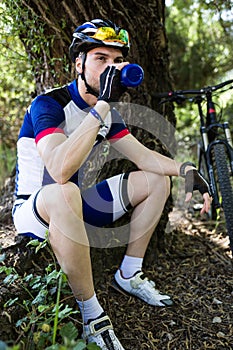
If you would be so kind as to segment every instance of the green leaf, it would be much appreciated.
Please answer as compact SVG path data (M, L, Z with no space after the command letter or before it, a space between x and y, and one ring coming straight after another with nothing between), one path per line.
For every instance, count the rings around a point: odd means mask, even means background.
M61 350L61 347L57 344L55 344L51 346L45 348L45 350Z
M33 278L32 278L30 282L30 287L31 285L32 289L36 289L39 284L40 287L41 283L41 276L37 276Z
M5 254L1 254L0 257L0 262L3 262L5 260L6 254L4 253Z
M54 270L46 276L46 281L48 285L52 280L57 280L59 277L61 273L55 270Z
M14 298L16 299L11 299L7 301L4 305L4 307L9 307L13 305L18 299L18 297Z
M100 350L101 348L95 343L91 343L87 345L87 349L90 350Z
M4 267L0 267L0 273L5 273L7 275L12 274L13 271L14 273L14 269L10 267L2 266Z
M73 349L74 350L80 350L87 349L85 342L82 340L81 340L77 343L78 344L74 346Z
M36 304L36 303L40 304L44 304L42 303L44 302L46 298L47 292L46 290L41 290L37 295L33 301L32 300L32 304Z
M41 249L45 248L47 245L47 240L45 240L41 242L40 243L36 248L36 253Z
M33 274L28 274L30 275L25 276L24 280L27 282L31 280L33 278Z
M68 307L68 305L66 305L64 309L59 311L58 316L58 318L62 319L68 316L73 310L72 308ZM62 307L62 304L61 305Z
M18 274L11 274L9 275L5 278L3 282L6 284L10 284L14 282L18 277Z
M24 322L28 321L28 319L29 318L25 317L21 319L16 322L16 327L20 327Z
M37 247L40 243L38 239L32 239L34 240L29 241L26 246L30 246Z
M60 333L60 334L64 340L65 336L66 337L70 340L74 340L76 339L78 335L78 331L74 324L71 322L70 322L66 324L61 328Z
M48 305L39 305L38 308L37 308L40 313L44 312L46 310L50 309L50 306Z

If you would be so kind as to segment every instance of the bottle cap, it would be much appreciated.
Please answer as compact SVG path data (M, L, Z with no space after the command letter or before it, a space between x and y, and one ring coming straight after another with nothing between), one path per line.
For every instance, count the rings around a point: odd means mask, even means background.
M121 74L121 83L126 86L129 87L135 87L139 85L140 85L143 80L144 76L144 72L142 68L142 67L137 64L128 64L122 69Z

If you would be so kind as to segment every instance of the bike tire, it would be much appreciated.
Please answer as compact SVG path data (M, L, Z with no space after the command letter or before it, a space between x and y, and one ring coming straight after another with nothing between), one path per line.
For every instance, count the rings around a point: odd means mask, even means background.
M225 218L227 231L229 237L230 243L230 248L233 254L233 195L232 180L230 166L228 158L224 144L218 143L213 146L213 153L214 155L219 188L221 194L222 200L222 206Z

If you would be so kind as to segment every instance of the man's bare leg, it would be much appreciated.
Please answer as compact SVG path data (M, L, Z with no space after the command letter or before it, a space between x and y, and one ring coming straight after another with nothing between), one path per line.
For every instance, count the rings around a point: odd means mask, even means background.
M95 342L102 348L103 345L110 344L111 348L125 350L115 335L110 320L99 303L94 291L89 244L82 216L82 202L79 190L77 186L71 183L60 186L56 184L47 186L43 188L38 196L37 203L37 208L43 219L49 222L49 239L54 252L62 269L67 276L74 295L77 299L84 323L83 328L83 336L88 343Z
M44 187L39 194L37 200L37 208L39 213L45 221L49 222L49 239L53 250L63 271L67 276L71 287L75 297L80 300L86 300L94 295L94 291L90 253L90 248L82 216L82 203L80 193L78 187L71 183L61 185L55 184Z
M173 302L169 296L161 293L155 288L155 283L145 278L142 269L143 259L151 237L160 218L170 191L170 183L169 178L145 172L140 172L131 173L129 179L128 188L129 198L132 205L135 206L131 219L130 226L130 239L126 253L120 267L117 271L112 285L117 289L121 291L127 292L141 299L150 305L159 306L170 306Z
M134 256L143 258L152 235L158 223L163 211L165 204L170 192L170 178L150 173L140 171L131 173L129 177L129 183L128 188L130 201L134 208L131 219L130 228L130 238L126 254L130 256Z

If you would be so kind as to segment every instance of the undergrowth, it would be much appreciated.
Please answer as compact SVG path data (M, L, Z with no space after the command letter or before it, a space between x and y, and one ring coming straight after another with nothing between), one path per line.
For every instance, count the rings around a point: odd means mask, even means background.
M77 326L78 321L75 317L78 311L66 303L71 297L71 293L66 276L59 267L58 269L55 257L46 240L40 243L38 240L33 240L27 243L35 249L35 253L42 249L47 249L51 255L52 259L52 263L48 264L43 275L33 272L27 274L26 272L22 278L13 266L9 267L4 263L5 258L5 254L0 254L0 261L1 263L0 272L4 277L3 284L11 287L16 286L22 290L27 297L22 299L17 296L8 300L4 306L4 314L9 316L13 305L24 309L22 318L18 319L15 325L21 335L17 341L11 340L4 342L0 340L0 350L84 350L82 349L94 350L101 349L95 344L88 344L82 339L78 331Z

